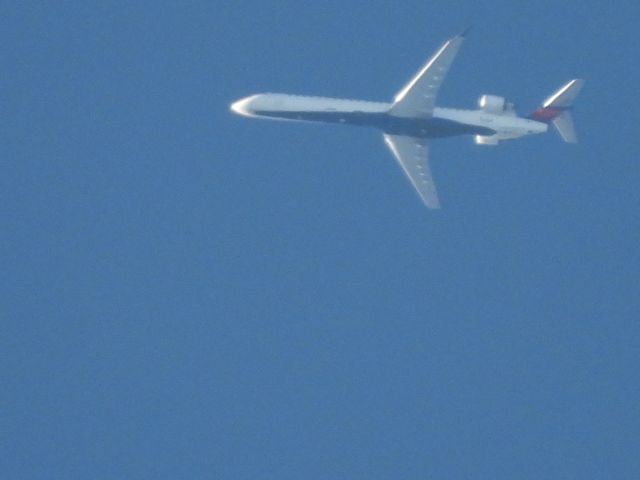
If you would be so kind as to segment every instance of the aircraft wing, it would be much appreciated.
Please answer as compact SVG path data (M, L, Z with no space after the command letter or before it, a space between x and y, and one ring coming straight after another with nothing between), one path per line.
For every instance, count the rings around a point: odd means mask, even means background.
M464 33L447 41L406 86L395 96L393 104L389 112L392 115L400 117L419 117L426 118L431 116L435 105L435 100L439 89L464 39Z
M384 139L401 166L414 187L427 207L435 209L440 208L437 192L430 170L428 160L428 143L427 139L414 137L384 134Z

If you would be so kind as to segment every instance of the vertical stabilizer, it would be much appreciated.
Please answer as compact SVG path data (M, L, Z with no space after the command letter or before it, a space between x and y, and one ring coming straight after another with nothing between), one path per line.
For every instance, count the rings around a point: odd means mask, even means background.
M543 102L542 106L533 112L529 117L540 122L552 123L563 140L568 143L577 143L577 138L571 112L574 102L584 84L584 80L580 79L574 79L566 84L551 96Z

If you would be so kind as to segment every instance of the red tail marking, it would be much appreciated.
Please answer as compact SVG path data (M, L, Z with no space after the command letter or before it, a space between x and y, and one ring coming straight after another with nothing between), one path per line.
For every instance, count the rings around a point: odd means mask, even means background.
M540 108L534 111L530 116L533 119L542 122L548 123L552 121L560 115L564 111L561 109L550 107L543 107L545 108Z

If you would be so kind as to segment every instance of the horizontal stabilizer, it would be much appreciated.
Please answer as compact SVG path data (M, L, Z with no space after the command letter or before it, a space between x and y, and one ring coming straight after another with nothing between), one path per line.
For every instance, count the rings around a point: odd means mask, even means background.
M577 143L577 138L572 118L570 111L564 111L558 116L553 120L553 124L559 134L563 140L567 143Z
M537 121L547 123L552 123L555 128L563 140L568 143L577 143L577 138L574 125L571 114L571 110L577 96L580 92L584 84L584 80L580 79L574 79L566 84L543 102L542 106L533 112L529 117Z
M574 79L569 82L550 97L543 103L543 108L567 108L571 107L584 84L584 80L580 79Z

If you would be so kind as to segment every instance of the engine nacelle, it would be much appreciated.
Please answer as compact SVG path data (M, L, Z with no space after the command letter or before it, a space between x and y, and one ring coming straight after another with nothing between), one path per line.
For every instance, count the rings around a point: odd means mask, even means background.
M494 146L499 144L499 139L498 141L497 135L486 136L476 135L474 138L475 143L479 145L485 145Z
M482 95L479 99L478 104L481 109L486 112L489 113L497 114L505 112L507 109L507 104L505 98L493 95Z

